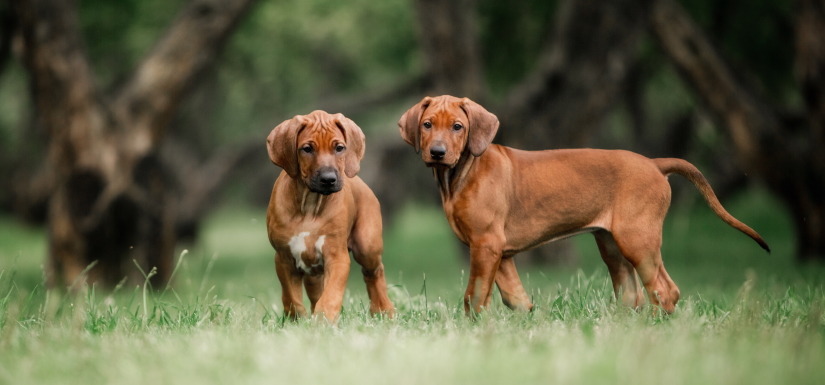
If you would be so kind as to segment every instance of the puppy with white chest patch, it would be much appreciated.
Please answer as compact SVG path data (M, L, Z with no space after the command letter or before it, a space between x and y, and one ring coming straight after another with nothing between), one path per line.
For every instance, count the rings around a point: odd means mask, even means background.
M275 260L276 272L282 287L282 298L285 311L292 318L308 316L303 304L302 285L306 288L313 315L321 314L331 322L336 322L341 308L350 266L349 250L361 266L370 302L371 313L392 316L394 308L388 297L382 261L382 222L379 203L372 191L357 175L365 148L365 139L361 130L354 122L340 114L329 114L323 111L315 111L307 115L297 116L276 126L267 138L267 148L271 161L283 169L273 188L267 213L267 226L269 239L276 252Z

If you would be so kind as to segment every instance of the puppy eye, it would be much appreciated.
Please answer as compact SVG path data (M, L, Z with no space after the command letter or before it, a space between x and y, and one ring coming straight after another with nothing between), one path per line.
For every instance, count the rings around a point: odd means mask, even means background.
M430 129L432 126L431 122L424 122L423 125L425 128Z
M343 152L346 148L346 147L340 144L339 143L335 148L336 152L341 153L339 152Z
M313 151L312 147L308 145L303 147L302 146L301 151L302 151L308 154L311 154Z
M453 128L454 131L459 131L464 127L461 124L457 123L455 123L452 128Z

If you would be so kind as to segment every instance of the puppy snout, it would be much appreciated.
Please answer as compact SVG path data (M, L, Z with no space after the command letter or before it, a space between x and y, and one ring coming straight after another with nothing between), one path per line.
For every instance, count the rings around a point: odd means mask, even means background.
M308 184L310 191L327 195L340 191L343 186L343 180L337 169L330 167L321 167L313 173L312 177L310 179Z
M444 146L440 145L435 145L430 148L430 153L431 157L435 160L439 160L443 159L446 154L446 149Z
M326 170L319 173L319 179L322 186L333 186L338 181L338 177L337 173L333 170Z

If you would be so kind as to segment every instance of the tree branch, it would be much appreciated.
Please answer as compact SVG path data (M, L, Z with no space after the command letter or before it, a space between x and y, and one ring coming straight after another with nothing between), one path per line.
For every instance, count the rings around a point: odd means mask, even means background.
M262 139L257 135L237 144L227 145L219 149L208 159L201 161L189 150L185 144L172 138L166 139L161 147L160 156L163 162L174 175L177 182L179 201L176 212L176 224L178 235L191 240L196 236L196 229L199 222L214 202L217 194L235 172L245 166L267 162Z
M717 52L703 32L698 28L684 9L673 0L655 0L650 13L651 27L661 46L679 72L696 91L714 116L727 127L743 165L752 167L756 164L761 169L770 169L762 163L766 161L763 150L789 148L781 145L785 140L780 133L780 122L775 109L746 89L736 78L733 72Z
M614 2L603 2L595 0L569 0L562 3L557 14L556 27L548 45L534 70L509 93L502 107L500 117L503 127L522 127L517 137L503 130L504 143L526 149L540 149L587 145L588 140L601 123L605 114L615 102L637 52L637 47L644 30L644 1L625 0Z
M389 104L412 95L417 95L425 91L430 82L426 76L419 76L391 87L382 89L369 90L354 96L341 96L327 100L319 101L320 109L333 112L340 112L347 116L353 116L367 112L376 107Z
M825 259L825 155L823 151L822 132L825 102L820 101L825 92L823 77L825 57L825 44L822 40L822 29L825 24L825 3L800 0L797 12L797 73L808 109L808 120L796 119L782 114L738 82L729 66L723 61L710 42L682 7L673 0L656 0L649 14L653 30L663 49L686 82L694 88L717 120L730 133L738 160L743 167L755 171L766 181L769 188L780 197L791 211L797 231L797 256L801 259Z
M177 18L165 35L145 58L115 100L114 109L121 122L130 122L134 148L138 153L147 151L161 139L165 127L170 120L183 95L194 81L215 59L233 30L245 13L256 0L192 0L180 12Z

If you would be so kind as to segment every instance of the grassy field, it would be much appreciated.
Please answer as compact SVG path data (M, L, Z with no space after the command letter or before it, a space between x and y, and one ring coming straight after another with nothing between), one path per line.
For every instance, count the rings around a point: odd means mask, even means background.
M522 280L538 306L529 315L510 312L495 298L493 308L474 322L465 318L459 302L467 273L453 236L439 208L410 206L385 230L385 260L392 299L399 310L395 320L375 319L368 315L366 294L357 270L353 269L338 329L311 321L290 322L283 320L279 288L264 227L264 210L233 207L220 210L206 224L201 242L182 258L173 286L164 292L125 286L113 294L90 290L80 298L42 290L42 270L45 240L42 229L23 228L6 217L0 220L0 384L55 383L398 383L402 384L513 383L613 384L618 383L730 384L817 383L825 382L825 268L793 264L791 225L773 199L756 191L726 204L733 214L759 231L772 246L773 254L765 254L755 243L718 220L701 201L676 204L665 225L664 260L683 297L674 316L663 316L649 308L635 312L615 304L606 271L590 235L575 238L581 257L576 268L521 269Z

